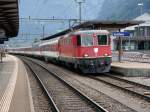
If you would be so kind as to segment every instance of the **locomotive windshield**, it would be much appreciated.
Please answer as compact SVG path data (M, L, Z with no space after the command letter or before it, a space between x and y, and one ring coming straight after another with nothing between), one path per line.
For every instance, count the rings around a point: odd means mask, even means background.
M81 38L81 45L84 46L92 46L93 44L93 37L90 35L88 35Z
M98 45L107 45L108 43L108 36L106 35L99 35L97 36L98 40Z
M93 44L93 37L90 35L82 36L78 35L77 38L77 45L80 46L92 46Z

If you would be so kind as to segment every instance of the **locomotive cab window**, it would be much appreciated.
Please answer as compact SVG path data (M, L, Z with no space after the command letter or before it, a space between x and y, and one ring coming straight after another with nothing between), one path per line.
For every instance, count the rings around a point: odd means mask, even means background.
M81 46L81 36L79 35L77 35L77 46Z
M81 45L84 46L92 46L93 44L93 37L91 35L87 35L87 36L81 38Z
M98 45L108 45L108 36L106 35L99 35L97 36L98 40Z

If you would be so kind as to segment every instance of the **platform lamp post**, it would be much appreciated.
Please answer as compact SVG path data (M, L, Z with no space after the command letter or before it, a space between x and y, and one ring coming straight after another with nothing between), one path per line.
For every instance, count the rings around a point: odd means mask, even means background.
M122 52L123 52L122 45L122 39L120 35L119 37L119 50L118 48L119 54L118 59L121 64ZM119 28L119 33L121 31Z
M138 41L140 37L140 25L138 25L137 30L137 51L139 48L139 41ZM143 13L143 8L144 4L141 2L142 3L138 3L138 5L140 8L140 15L144 14Z
M42 28L43 32L43 40L45 36L45 27L44 24Z
M45 34L45 23L41 23L42 29L42 37L44 40Z
M2 62L2 48L0 48L0 62Z
M143 8L144 4L142 3L138 3L138 5L140 8L140 15L144 14L143 13Z
M81 23L82 17L82 3L85 3L85 0L74 0L79 6L79 23Z

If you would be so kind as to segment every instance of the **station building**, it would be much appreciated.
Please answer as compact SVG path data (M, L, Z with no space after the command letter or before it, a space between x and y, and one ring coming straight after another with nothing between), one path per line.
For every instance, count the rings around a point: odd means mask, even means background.
M137 25L125 28L126 29L122 29L122 31L125 31L130 32L130 36L128 37L122 37L122 41L123 49L126 50L150 50L150 14L148 13L146 13L134 19L136 21L144 21L144 23ZM118 38L116 38L113 40L115 47L114 45L114 50L117 49Z

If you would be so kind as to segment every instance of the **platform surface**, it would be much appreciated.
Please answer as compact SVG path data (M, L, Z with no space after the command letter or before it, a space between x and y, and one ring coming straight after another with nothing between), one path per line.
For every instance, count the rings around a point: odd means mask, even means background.
M30 89L29 87L27 73L25 68L23 64L19 59L15 57L10 55L6 55L5 59L4 57L2 63L0 63L0 112L33 112L32 101Z
M117 72L118 72L124 75L125 76L138 76L136 77L141 76L145 76L143 77L147 76L146 77L150 76L150 63L146 63L134 62L122 61L121 63L119 62L112 62L111 66L111 70Z
M144 63L134 62L122 61L121 63L119 62L113 62L111 65L115 67L128 68L143 69L141 68L146 69L150 69L150 63Z

